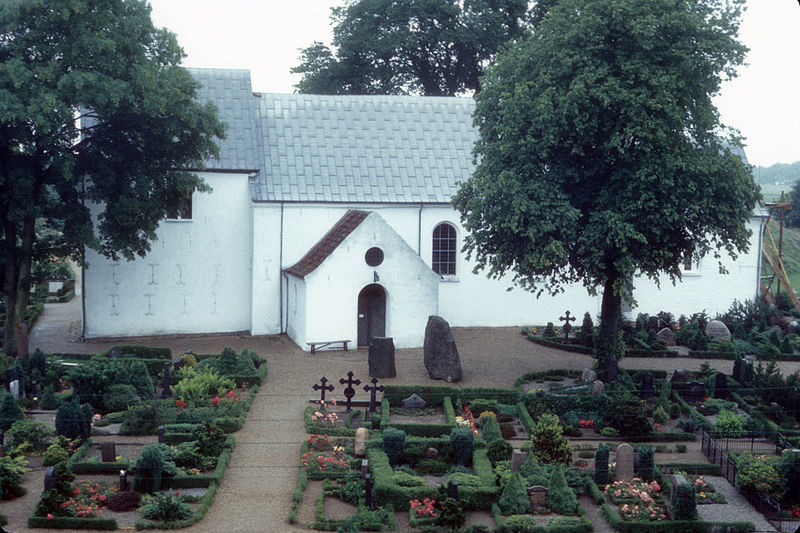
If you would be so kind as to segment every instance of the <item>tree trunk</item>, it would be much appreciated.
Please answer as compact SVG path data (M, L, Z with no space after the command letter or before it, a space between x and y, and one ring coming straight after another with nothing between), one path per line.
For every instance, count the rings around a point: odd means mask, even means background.
M18 253L18 264L16 310L17 323L23 323L26 319L26 312L30 294L33 245L35 238L35 217L32 215L26 215L23 221L22 241L20 249Z
M619 334L621 327L621 295L616 293L614 285L618 278L617 276L611 276L605 281L601 306L601 313L599 330L595 345L595 356L597 360L598 374L601 380L606 381L607 377L608 362L612 353L618 361L622 356L624 352L624 346Z
M17 253L16 242L17 234L15 224L13 220L6 220L4 229L5 245L5 259L3 292L5 297L6 311L3 340L3 351L8 354L14 354L16 351L16 329L14 326L17 321L17 317L16 313L17 307Z

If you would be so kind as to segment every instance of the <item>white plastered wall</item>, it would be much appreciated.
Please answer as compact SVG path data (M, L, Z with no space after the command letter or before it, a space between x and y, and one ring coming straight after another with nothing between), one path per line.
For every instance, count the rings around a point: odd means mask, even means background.
M252 263L251 206L247 174L207 173L200 174L213 189L212 193L194 193L192 201L192 220L163 221L157 231L158 239L151 244L151 251L147 256L129 262L122 259L114 262L88 250L86 256L89 266L86 270L85 333L86 337L246 331L251 327L251 267Z

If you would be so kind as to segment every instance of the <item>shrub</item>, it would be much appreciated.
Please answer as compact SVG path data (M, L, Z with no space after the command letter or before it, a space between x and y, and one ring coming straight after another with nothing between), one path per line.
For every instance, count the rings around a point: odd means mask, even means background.
M390 464L397 464L401 462L405 450L406 440L406 433L401 430L393 428L389 428L382 433L382 448L389 459Z
M227 435L222 430L218 424L214 423L207 423L195 428L192 434L192 438L196 441L196 448L199 453L205 456L212 457L217 457L221 454L225 447L227 439Z
M724 436L731 437L740 437L746 435L746 420L744 416L724 408L719 413L716 418L715 430L719 432Z
M216 394L223 394L235 388L235 384L233 380L220 374L216 368L201 367L200 363L196 367L192 368L182 369L181 373L186 376L180 381L172 387L176 397L191 406L195 406L205 402L209 396Z
M777 500L781 499L786 490L786 484L784 478L777 469L779 458L753 452L742 452L736 457L737 473L736 482L744 488L757 490Z
M612 427L606 427L600 430L600 432L602 436L609 437L611 438L619 436L619 431L616 429Z
M141 496L139 493L132 491L126 491L122 492L119 492L115 494L106 501L106 506L110 510L116 512L127 512L135 510L139 507L141 500Z
M497 440L502 440L502 435L499 424L495 416L484 417L481 429L481 435L487 443L491 443Z
M461 465L471 464L474 450L474 435L472 430L465 428L456 428L451 431L450 440L455 462Z
M20 457L12 458L8 456L0 457L0 497L5 500L11 499L25 494L25 490L22 484L22 480L25 473L29 470L28 463L24 457Z
M569 487L564 476L562 465L557 465L550 479L549 488L547 498L547 505L550 510L558 514L567 514L572 515L576 513L577 505L577 499L574 492Z
M599 485L606 485L609 481L609 462L610 446L604 443L599 445L595 455L595 468L594 481Z
M504 514L522 514L527 512L530 507L530 503L524 481L522 477L519 473L513 473L509 479L498 502L500 508Z
M554 326L552 322L548 322L543 332L543 336L546 338L552 338L556 337L556 334Z
M122 416L122 424L119 432L124 435L144 435L156 433L158 426L165 424L174 422L177 415L174 406L168 405L162 401L150 401L141 402L127 409Z
M612 395L612 399L607 416L607 424L612 427L618 430L620 435L627 436L642 436L647 435L652 432L653 427L649 419L645 414L642 408L642 401L635 396L627 392L615 391L617 393Z
M44 452L48 445L49 440L53 432L45 423L37 420L20 420L13 423L7 434L8 439L11 446L18 446L24 443L28 444L34 455L38 455Z
M144 447L140 456L136 459L133 469L135 473L134 486L134 491L148 493L156 492L161 488L162 475L164 468L164 460L163 455L158 445L151 444Z
M56 398L53 387L48 385L43 391L43 395L40 401L40 408L43 410L53 410L57 409L59 404Z
M134 399L137 395L136 389L133 385L127 384L117 384L109 386L103 400L104 408L109 412L115 412L127 409L128 405L132 404Z
M43 466L51 466L60 463L65 462L70 458L70 453L59 444L55 443L49 446L45 451L43 455Z
M453 498L447 498L438 502L439 511L437 524L449 531L459 530L466 522L466 515L462 503Z
M561 463L567 465L571 464L572 456L572 450L567 439L563 437L561 428L556 415L548 414L542 414L532 428L531 437L531 451L536 457L538 461L545 463Z
M648 445L645 445L639 448L639 468L638 472L640 477L645 481L653 481L655 474L654 451L652 446Z
M533 453L528 453L526 460L523 463L520 468L520 472L523 477L527 479L529 477L539 473L540 470L540 466L536 457Z
M502 439L491 441L491 443L487 446L487 456L490 461L495 464L501 461L507 461L510 459L513 449L513 445Z
M673 503L674 520L697 520L696 500L694 487L686 483L677 485L675 499Z
M72 400L68 402L63 402L58 408L56 414L55 427L57 434L62 435L68 439L74 439L85 440L90 436L92 415L91 410L87 405L81 406L77 395L73 395Z
M672 420L677 419L681 416L681 412L680 405L676 403L671 403L669 407L669 415Z
M676 444L675 446L677 454L678 453L686 453L687 449L687 445L683 444Z
M151 496L152 500L141 508L141 514L143 518L165 522L174 522L187 519L193 515L191 507L183 502L179 492L173 498L173 493L171 489L168 493L156 493Z
M711 412L715 414L719 413L722 409L735 410L737 406L736 402L734 402L716 398L709 398L703 402L703 407L707 409Z
M659 406L654 410L653 415L653 419L656 424L662 425L666 423L669 419L669 415L667 414L666 410Z
M24 414L14 397L9 394L5 394L0 405L0 431L6 431L11 427L14 422L24 419Z

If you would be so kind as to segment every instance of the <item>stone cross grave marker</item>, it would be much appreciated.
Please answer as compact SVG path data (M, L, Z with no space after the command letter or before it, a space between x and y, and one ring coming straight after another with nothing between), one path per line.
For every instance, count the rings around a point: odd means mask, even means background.
M415 393L412 394L412 395L402 401L402 408L410 410L423 409L426 405L426 401Z
M335 389L333 385L327 385L328 381L326 377L323 376L321 379L319 384L314 384L312 388L316 391L320 391L321 395L320 399L320 403L325 403L326 390L327 391L331 392Z
M376 410L376 396L377 392L382 392L386 389L383 385L377 386L378 378L371 378L371 385L366 385L363 387L364 391L369 392L370 394L369 412L373 414Z
M634 476L634 463L633 448L628 444L622 444L618 446L616 453L616 458L615 481L630 481Z
M346 399L346 411L349 412L351 411L351 405L352 399L355 395L356 391L353 386L361 384L361 380L357 379L353 379L353 372L349 371L347 374L347 379L343 378L339 380L340 384L347 385L343 393Z
M101 462L116 462L116 448L114 442L103 442L101 445Z
M572 329L570 322L573 321L573 322L577 319L573 316L570 316L570 312L568 309L565 313L565 316L559 318L560 321L564 321L566 323L561 327L565 335L565 339L569 339L569 334Z
M541 486L536 486L528 487L527 492L531 506L534 511L539 509L543 509L547 507L547 502L548 488Z
M170 388L171 383L170 376L170 370L171 362L164 362L163 365L162 397L162 399L169 398L172 394Z
M642 375L642 385L640 393L640 397L645 400L654 397L654 378L652 373L648 372L644 372Z
M727 376L722 372L720 372L715 375L714 397L727 400L728 398L727 380Z

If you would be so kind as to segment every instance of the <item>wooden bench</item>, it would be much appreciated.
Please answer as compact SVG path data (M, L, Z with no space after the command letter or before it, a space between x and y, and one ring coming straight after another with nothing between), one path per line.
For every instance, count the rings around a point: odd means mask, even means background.
M353 342L350 340L335 340L331 341L326 341L310 342L306 343L312 348L310 350L313 355L318 348L323 348L328 346L333 345L341 344L344 351L348 351L348 343Z

